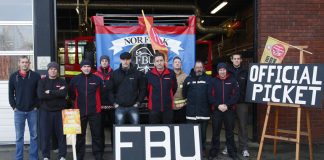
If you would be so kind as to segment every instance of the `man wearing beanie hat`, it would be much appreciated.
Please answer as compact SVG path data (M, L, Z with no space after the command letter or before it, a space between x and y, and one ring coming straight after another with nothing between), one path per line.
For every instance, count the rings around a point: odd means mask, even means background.
M47 66L47 70L50 70L52 68L57 69L55 70L59 71L59 67L58 63L54 62L50 62ZM57 75L56 74L56 76L57 76Z
M233 159L237 158L236 152L236 148L234 140L234 133L233 133L235 121L235 110L234 106L237 102L239 98L239 89L237 81L227 73L227 65L224 63L219 63L217 66L218 73L214 79L216 100L216 104L214 107L212 115L213 134L212 139L212 146L210 150L209 155L211 159L217 157L220 147L220 132L224 122L225 129L226 139L227 148L229 156Z
M224 69L226 69L223 71L226 71L221 73L226 73L227 69L227 65L224 63L219 63L217 66L217 71L219 74L219 70L223 68ZM221 76L226 76L226 74L221 74Z
M109 66L110 60L109 56L105 55L102 55L100 58L100 62L104 60L105 59L108 63Z
M40 108L39 113L40 121L40 127L41 147L43 158L46 159L46 158L50 159L51 142L51 138L53 135L56 136L57 142L59 149L58 157L60 157L60 160L65 160L67 149L66 142L66 138L63 134L63 130L62 117L61 111L67 107L65 98L67 94L67 85L64 79L58 77L58 73L59 65L55 62L51 62L47 65L48 67L48 77L41 79L38 83L37 93L40 100Z
M242 61L242 55L239 53L235 53L230 57L233 64L228 67L229 74L230 73L235 78L239 85L239 87L240 97L238 102L236 105L236 115L238 122L238 137L239 147L243 157L249 157L248 146L248 118L249 116L248 111L250 106L248 102L247 104L245 101L246 86L248 77L248 70L241 65ZM226 146L224 150L223 149L223 154L227 153Z
M91 73L91 61L84 59L80 64L82 73L76 76L71 80L69 88L69 94L70 98L74 101L74 108L80 110L81 128L82 133L77 135L77 142L76 147L78 160L83 160L85 153L85 143L86 131L88 122L89 122L92 138L92 151L94 156L96 160L102 160L103 156L103 148L101 127L101 97L100 93L101 91L102 83L101 79L97 76Z
M82 69L86 70L88 71L84 74L88 73L87 74L91 73L89 71L89 68L88 67L82 68L84 66L89 66L90 67L90 71L91 71L91 67L92 65L90 61L86 59L85 59L81 61L80 65L82 72L83 70Z
M102 124L101 128L102 132L102 136L103 140L102 139L104 150L105 146L105 137L104 130L107 124L110 130L110 139L112 144L113 142L113 131L114 117L115 111L113 107L113 102L111 102L109 98L109 94L112 94L111 79L112 69L110 66L110 60L108 56L103 54L100 58L100 65L97 70L94 74L98 76L101 80L102 81L101 100L101 107L102 113L101 111Z
M120 125L125 123L127 117L131 124L139 124L139 112L138 108L140 104L144 99L146 95L146 82L144 77L144 73L137 70L136 66L131 63L131 53L125 52L120 55L120 59L121 63L119 68L113 72L112 76L113 92L110 97L114 103L115 109L115 120L116 124Z

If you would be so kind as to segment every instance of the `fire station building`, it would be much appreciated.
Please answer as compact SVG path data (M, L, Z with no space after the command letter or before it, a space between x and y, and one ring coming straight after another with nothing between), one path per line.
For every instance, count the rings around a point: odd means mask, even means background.
M91 20L91 16L102 16L104 25L111 26L133 26L140 25L141 10L144 9L146 16L153 17L154 25L163 27L176 26L189 26L188 17L194 17L194 51L195 59L203 60L206 64L207 71L211 74L215 65L219 62L230 62L229 56L235 53L241 53L244 59L243 63L246 68L250 62L259 63L268 35L290 44L303 47L314 54L305 54L305 63L324 63L324 56L320 55L324 52L324 1L320 0L227 0L225 6L218 11L210 13L215 8L224 1L206 0L202 1L196 0L180 0L176 1L168 0L155 1L151 0L122 0L118 1L96 0L2 0L0 7L0 131L0 144L15 144L14 114L8 100L8 79L11 73L18 69L18 57L25 54L31 58L31 68L41 74L47 74L47 63L54 61L60 63L60 76L69 78L76 73L72 70L66 70L65 65L79 63L84 57L92 58L96 64L96 45L88 45L95 40L95 24ZM249 110L249 140L258 141L261 135L266 109L265 104L254 104ZM309 108L313 143L324 143L324 111L320 108ZM280 128L296 130L296 111L289 108L283 108L279 113ZM299 63L299 50L289 49L283 63ZM274 129L274 114L269 117L269 133ZM301 130L306 130L305 112L302 111ZM28 128L25 134L25 142L29 142ZM306 143L307 138L302 138L302 142Z

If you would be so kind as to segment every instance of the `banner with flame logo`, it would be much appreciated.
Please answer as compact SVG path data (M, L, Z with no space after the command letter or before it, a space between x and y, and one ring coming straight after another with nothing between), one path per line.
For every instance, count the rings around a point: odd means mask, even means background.
M147 28L143 17L138 17L138 25L134 26L104 26L104 18L101 16L95 16L91 18L95 25L96 35L96 55L98 60L101 55L108 55L111 60L111 68L116 69L119 67L120 61L119 57L122 52L130 52L132 55L132 63L136 65L138 70L145 72L145 73L154 67L153 60L154 53L153 48L161 51L161 48L156 48L152 43L147 33ZM187 26L154 26L154 34L158 33L158 38L159 45L163 50L167 50L168 67L172 69L173 58L177 56L181 58L183 62L183 69L185 73L189 74L191 69L194 65L195 59L195 16L189 16ZM153 22L153 17L147 16L146 18L149 22ZM100 66L100 62L97 61L97 66Z

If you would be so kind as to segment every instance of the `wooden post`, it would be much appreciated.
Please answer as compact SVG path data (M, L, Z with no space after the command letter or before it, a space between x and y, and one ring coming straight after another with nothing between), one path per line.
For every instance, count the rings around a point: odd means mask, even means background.
M296 152L295 159L298 160L299 160L300 143L300 131L301 115L301 107L298 107L297 110L297 122L296 137Z
M275 108L275 122L274 135L277 136L278 130L278 113L279 113L277 108ZM277 151L277 141L278 140L274 139L274 146L273 153L276 157Z
M271 105L268 105L267 108L266 116L265 118L264 125L262 133L261 140L258 153L257 160L260 160L261 158L262 150L264 142L265 135L267 127L268 121L269 116L271 108Z
M306 114L307 128L308 136L309 150L309 154L310 160L313 160L313 154L312 139L311 129L310 118L310 114L308 109L306 112Z
M299 62L300 64L304 64L305 62L304 58L304 54L303 50L300 50ZM309 47L308 46L297 46L301 49L305 49Z

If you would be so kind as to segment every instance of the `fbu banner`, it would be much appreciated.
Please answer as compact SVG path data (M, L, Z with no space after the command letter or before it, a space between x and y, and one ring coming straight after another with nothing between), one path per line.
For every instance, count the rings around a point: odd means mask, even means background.
M200 129L198 124L181 124L177 125L114 125L114 150L115 160L182 160L201 160L202 158L201 148Z
M108 55L111 60L111 68L116 69L119 67L120 61L119 57L121 53L126 52L130 52L132 55L132 63L136 65L138 70L142 71L146 73L149 70L154 67L153 60L154 51L152 49L148 35L147 35L143 17L138 18L139 25L135 26L104 26L104 18L101 16L94 16L92 19L95 25L96 29L96 55L98 60L101 55ZM183 68L184 72L188 74L190 70L194 65L195 59L195 16L188 16L188 26L154 26L159 36L163 42L168 48L168 67L172 69L172 64L173 58L177 56L181 58L183 63ZM153 17L147 17L147 19L153 21ZM97 66L100 66L100 62L97 60Z

